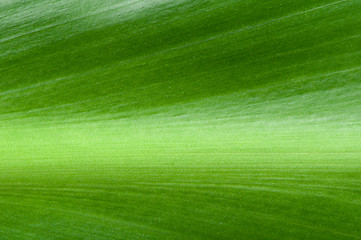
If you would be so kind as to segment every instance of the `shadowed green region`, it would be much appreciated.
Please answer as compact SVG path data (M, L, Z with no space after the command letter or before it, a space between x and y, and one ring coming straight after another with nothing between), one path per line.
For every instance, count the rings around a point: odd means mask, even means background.
M357 0L273 0L269 1L241 0L218 1L214 0L114 0L110 1L80 0L0 0L0 239L361 239L361 49L361 2Z

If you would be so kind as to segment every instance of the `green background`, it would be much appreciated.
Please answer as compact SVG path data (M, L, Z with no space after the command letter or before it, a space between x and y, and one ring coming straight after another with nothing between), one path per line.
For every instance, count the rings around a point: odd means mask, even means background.
M361 2L357 0L332 1L328 0L175 0L0 0L0 239L361 239Z

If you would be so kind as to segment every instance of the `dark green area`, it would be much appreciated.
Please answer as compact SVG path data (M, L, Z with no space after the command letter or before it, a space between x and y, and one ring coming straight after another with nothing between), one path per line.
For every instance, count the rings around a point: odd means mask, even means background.
M217 1L213 0L119 0L105 1L83 0L0 1L0 239L318 239L361 239L361 61L361 2L357 0L332 1L328 0Z

